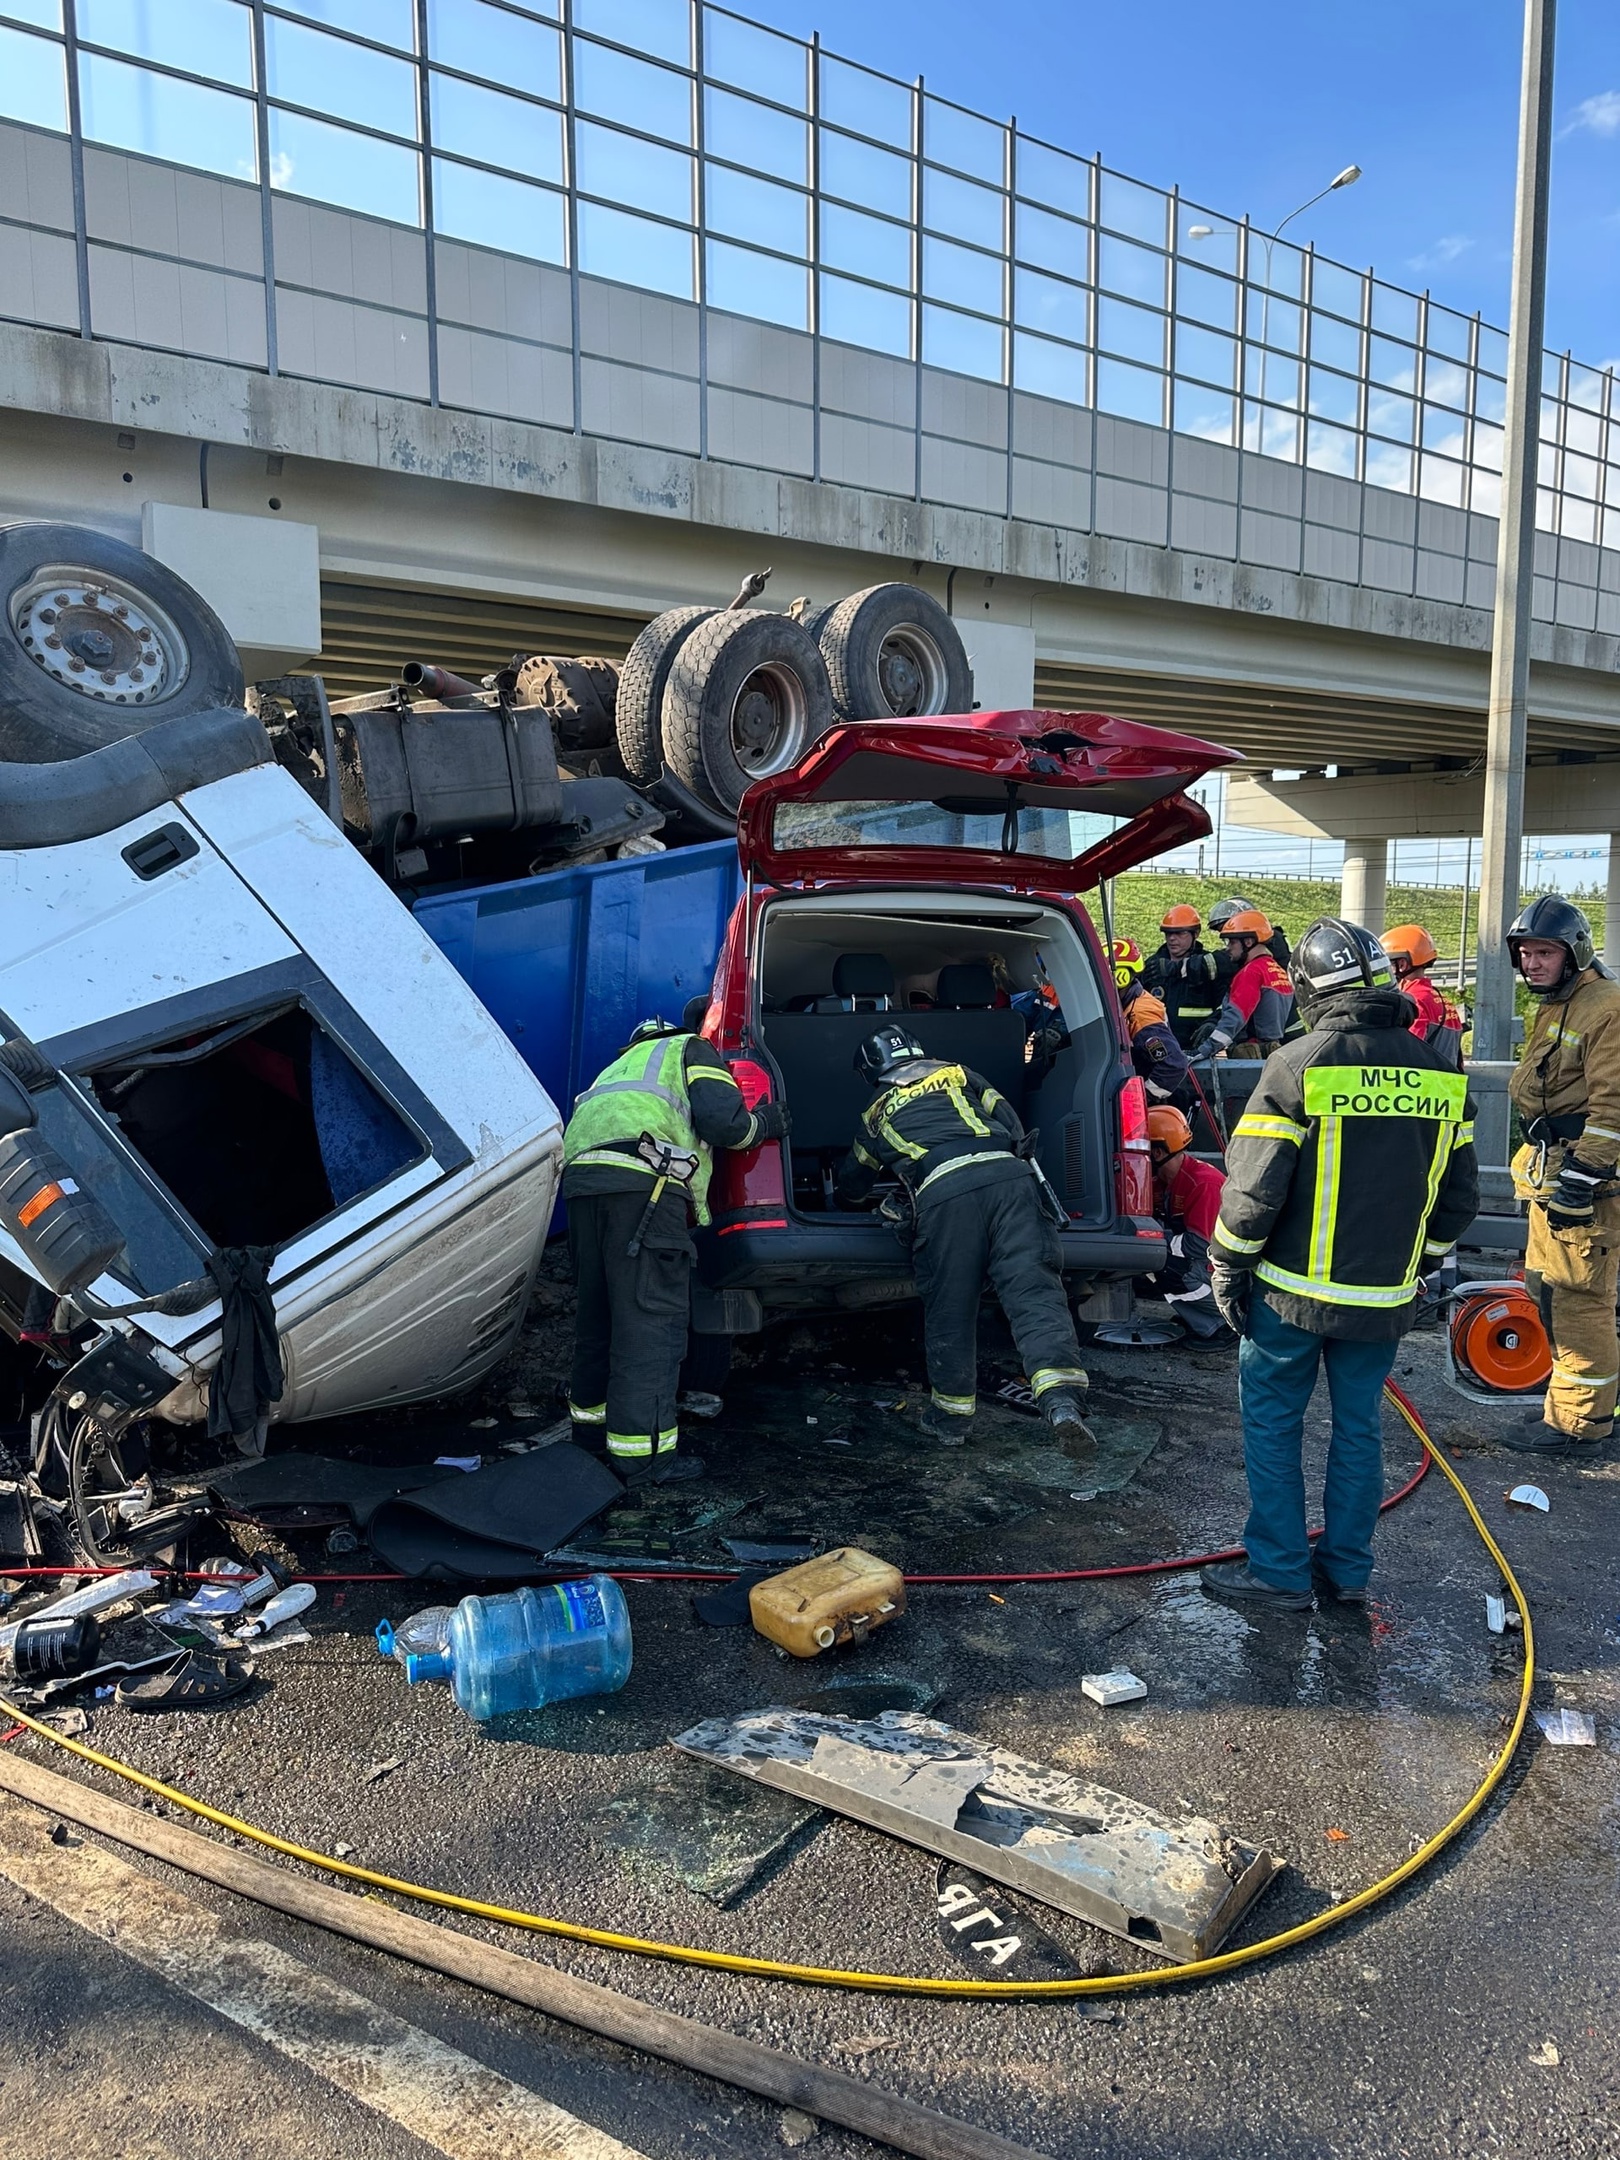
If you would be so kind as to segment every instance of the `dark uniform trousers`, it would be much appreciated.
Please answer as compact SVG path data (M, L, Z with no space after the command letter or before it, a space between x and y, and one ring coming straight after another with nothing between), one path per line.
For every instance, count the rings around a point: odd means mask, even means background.
M579 1196L568 1201L570 1250L578 1293L575 1346L569 1393L573 1406L605 1406L606 1439L615 1459L674 1450L678 1438L677 1397L680 1368L686 1348L695 1253L684 1190L672 1186L663 1193L635 1257L628 1252L652 1191L650 1181L639 1191Z
M924 1306L926 1360L934 1402L959 1415L971 1414L977 1392L977 1312L987 1274L1015 1338L1020 1359L1038 1397L1059 1373L1070 1384L1081 1364L1078 1342L1064 1293L1058 1232L1041 1207L1037 1185L1026 1165L1010 1157L1006 1174L953 1194L949 1174L918 1200L912 1252L916 1285Z

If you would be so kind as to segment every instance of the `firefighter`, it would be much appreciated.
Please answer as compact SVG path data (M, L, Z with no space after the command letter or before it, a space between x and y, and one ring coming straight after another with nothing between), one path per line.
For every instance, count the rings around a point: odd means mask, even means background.
M1253 902L1240 895L1214 904L1206 921L1212 933L1224 940L1228 925L1237 914L1251 912L1263 913ZM1272 925L1265 944L1280 967L1287 967L1291 951L1288 939L1280 925ZM1225 952L1215 957L1217 985L1217 1007L1234 970Z
M1198 1030L1213 1018L1220 1002L1216 994L1216 958L1203 947L1198 934L1202 923L1196 907L1180 903L1168 909L1161 920L1162 944L1145 962L1143 979L1146 988L1163 1002L1171 1029L1184 1049L1189 1047Z
M1420 924L1405 924L1384 932L1380 941L1391 957L1397 985L1416 1007L1418 1014L1411 1031L1440 1051L1453 1071L1463 1070L1462 1045L1464 1017L1458 1006L1446 999L1431 981L1428 972L1438 957L1433 940Z
M1524 908L1507 933L1514 964L1539 1006L1509 1091L1526 1137L1512 1164L1516 1192L1529 1202L1525 1282L1540 1306L1555 1358L1542 1414L1503 1436L1509 1446L1526 1452L1591 1456L1612 1434L1620 1356L1615 1323L1617 1272L1620 1268L1620 1184L1615 1175L1620 1142L1620 985L1595 958L1589 923L1579 909L1557 895L1543 895Z
M1290 978L1268 946L1274 932L1267 918L1257 909L1246 909L1227 917L1222 934L1231 973L1220 1010L1207 1038L1214 1057L1238 1056L1250 1059L1268 1057L1286 1039L1303 1032L1295 1011L1295 992Z
M1208 1257L1225 1182L1224 1173L1192 1154L1192 1131L1181 1110L1162 1104L1149 1108L1147 1124L1153 1173L1155 1212L1166 1230L1168 1261L1151 1280L1189 1336L1197 1341L1231 1343L1233 1337L1214 1306Z
M1060 1245L1052 1212L1062 1212L1028 1159L1022 1122L1006 1099L968 1067L932 1058L902 1025L880 1026L856 1051L855 1070L877 1091L836 1179L836 1199L847 1208L866 1200L879 1173L897 1174L913 1208L912 1261L924 1311L926 1357L932 1397L921 1413L921 1430L941 1445L961 1446L971 1430L976 1408L978 1310L986 1275L998 1294L1038 1407L1059 1436L1088 1449L1096 1444L1080 1408L1088 1383L1063 1285Z
M1363 1604L1382 1490L1380 1399L1400 1339L1415 1320L1420 1269L1445 1257L1476 1211L1478 1183L1466 1081L1410 1031L1414 1008L1395 985L1390 958L1367 929L1326 917L1311 925L1292 956L1291 977L1311 1031L1272 1054L1234 1132L1212 1252L1212 1290L1220 1313L1240 1335L1239 1384L1250 1507L1245 1533L1246 1561L1204 1568L1202 1584L1211 1595L1294 1610L1310 1608L1314 1589L1340 1603ZM1304 1416L1322 1363L1326 1365L1332 1420L1324 1489L1324 1531L1314 1557L1307 1539L1302 1447Z
M608 1457L630 1485L701 1477L702 1459L678 1453L677 1383L687 1340L694 1249L690 1224L709 1221L706 1197L714 1146L741 1151L788 1134L786 1106L767 1102L750 1111L723 1059L697 1032L708 999L692 999L679 1026L659 1017L641 1022L626 1048L578 1099L565 1133L563 1189L579 1303L568 1406L577 1437L588 1446L601 1434Z
M1115 981L1129 1034L1133 1064L1151 1102L1190 1102L1187 1056L1169 1024L1164 1003L1144 987L1144 962L1135 939L1115 938L1112 948Z

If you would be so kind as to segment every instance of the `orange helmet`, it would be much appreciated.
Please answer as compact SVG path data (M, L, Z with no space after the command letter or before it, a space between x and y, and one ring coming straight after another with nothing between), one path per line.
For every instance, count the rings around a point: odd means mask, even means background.
M1128 937L1119 937L1112 942L1112 958L1116 985L1122 992L1140 981L1143 971L1143 957L1136 941Z
M1221 927L1222 938L1251 935L1261 942L1268 942L1273 934L1273 927L1263 913L1252 906L1229 917Z
M1169 1105L1160 1104L1150 1107L1147 1118L1147 1127L1150 1144L1157 1143L1163 1146L1169 1154L1173 1155L1189 1149L1192 1143L1192 1133L1189 1123L1181 1111Z
M1419 924L1402 924L1383 933L1380 941L1387 952L1395 959L1397 976L1432 965L1437 958L1437 949L1430 934Z
M1197 909L1187 904L1178 904L1168 909L1161 921L1160 928L1164 931L1190 929L1196 932L1201 926L1201 919Z

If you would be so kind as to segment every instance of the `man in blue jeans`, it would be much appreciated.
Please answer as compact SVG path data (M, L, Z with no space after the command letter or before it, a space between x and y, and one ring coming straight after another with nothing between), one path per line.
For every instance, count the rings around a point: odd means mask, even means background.
M1239 1603L1308 1611L1317 1594L1348 1605L1364 1603L1382 1487L1381 1394L1400 1341L1414 1320L1420 1275L1438 1268L1476 1211L1478 1182L1467 1084L1430 1044L1409 1033L1416 1009L1395 984L1389 957L1370 931L1326 917L1310 926L1292 956L1289 972L1309 1033L1272 1054L1231 1140L1225 1189L1211 1247L1212 1289L1221 1315L1240 1335L1240 1399L1250 1500L1243 1563L1207 1566L1200 1577L1206 1593ZM1307 1535L1302 1449L1304 1419L1321 1365L1326 1367L1332 1422L1323 1497L1324 1531L1313 1558Z

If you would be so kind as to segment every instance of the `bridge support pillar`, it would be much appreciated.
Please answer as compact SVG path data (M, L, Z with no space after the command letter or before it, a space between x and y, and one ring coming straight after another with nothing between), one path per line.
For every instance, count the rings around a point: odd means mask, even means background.
M1381 838L1351 838L1345 840L1341 887L1341 913L1345 919L1358 923L1377 934L1384 930L1387 880L1388 840Z

